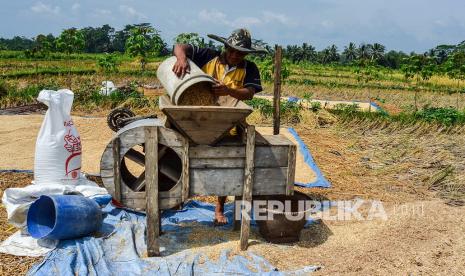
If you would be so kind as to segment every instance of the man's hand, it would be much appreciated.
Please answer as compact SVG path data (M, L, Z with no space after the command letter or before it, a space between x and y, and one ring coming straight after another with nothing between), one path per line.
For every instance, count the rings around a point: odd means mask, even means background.
M176 62L173 67L172 70L176 75L177 77L182 79L186 73L190 73L190 68L187 58L180 58L178 57Z
M223 96L228 95L231 93L230 88L229 88L223 83L219 81L218 80L216 84L212 86L212 92L217 96Z

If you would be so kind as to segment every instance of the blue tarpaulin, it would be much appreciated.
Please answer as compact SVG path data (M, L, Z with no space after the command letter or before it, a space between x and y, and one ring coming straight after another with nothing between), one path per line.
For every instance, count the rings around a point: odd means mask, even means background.
M314 172L316 176L316 180L312 182L306 183L295 182L295 186L306 187L318 187L327 188L332 187L330 183L323 175L321 171L316 164L312 156L310 151L297 133L293 128L288 128L289 133L291 133L298 144L299 151L303 156L305 162Z
M263 275L305 275L320 268L310 265L295 271L280 272L263 257L246 251L247 256L235 255L229 256L227 250L222 251L218 259L212 261L202 252L192 250L189 245L190 234L195 227L212 226L212 220L215 206L197 201L190 201L179 211L169 210L164 212L162 216L162 228L163 234L160 239L161 257L146 258L146 218L144 214L115 208L110 204L104 208L106 215L103 225L100 230L91 237L87 237L74 240L64 240L59 243L56 249L49 253L42 262L36 265L29 271L28 275L125 275L123 276L152 274L163 275ZM212 234L205 238L210 245L227 242L226 238ZM232 204L227 204L225 208L225 214L232 223L233 209ZM231 231L231 223L220 228L225 231Z

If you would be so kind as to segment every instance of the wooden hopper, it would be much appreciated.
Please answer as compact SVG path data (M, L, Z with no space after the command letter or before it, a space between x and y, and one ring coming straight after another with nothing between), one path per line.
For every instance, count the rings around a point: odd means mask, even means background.
M159 105L160 109L167 117L170 123L174 125L178 130L196 144L203 145L212 145L222 138L229 130L242 121L253 111L253 108L239 101L235 107L229 106L177 106L172 104L168 97L165 95L159 98Z

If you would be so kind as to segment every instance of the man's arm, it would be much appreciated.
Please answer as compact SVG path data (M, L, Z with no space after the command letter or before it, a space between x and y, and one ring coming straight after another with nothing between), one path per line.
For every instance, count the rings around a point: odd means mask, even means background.
M172 70L178 77L182 78L185 74L190 72L190 68L187 59L188 54L192 51L192 47L190 45L184 44L176 44L172 53L176 56L177 60L172 69Z
M233 97L239 100L248 100L252 99L256 91L255 88L251 87L240 88L238 89L229 88L224 84L220 82L216 83L218 84L212 86L212 90L215 95L219 96L223 96L228 95Z

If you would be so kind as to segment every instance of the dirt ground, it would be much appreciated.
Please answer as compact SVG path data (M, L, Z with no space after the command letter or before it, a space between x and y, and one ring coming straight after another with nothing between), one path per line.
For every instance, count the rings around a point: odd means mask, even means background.
M279 269L298 269L306 265L322 265L316 275L339 274L364 275L464 275L465 261L463 257L465 253L465 209L463 199L465 136L460 133L452 135L426 131L422 129L370 128L359 125L350 126L332 123L333 119L325 117L311 117L294 127L312 152L313 156L323 173L334 187L328 189L298 189L320 199L341 200L379 200L386 213L387 219L336 221L325 219L302 232L301 241L290 245L274 245L258 240L250 245L250 250L264 256ZM18 131L37 133L41 120L41 115L19 116L14 117L1 116L0 135L0 168L32 169L34 146L20 138ZM74 117L81 135L84 151L83 170L97 173L100 155L112 133L95 119ZM4 174L0 175L0 192L9 187L26 185L33 177L21 174ZM14 263L23 273L34 259L12 257L1 255L0 274L16 274L7 270L7 263ZM0 240L5 239L12 231L5 221L5 211L3 206L0 210ZM236 240L230 244L208 245L208 250L229 247L234 248L238 245ZM450 166L454 168L453 173L440 178L436 176ZM370 204L362 205L363 215L368 212Z
M32 115L5 115L0 117L2 122L0 125L0 152L3 156L0 160L0 169L17 169L32 170L34 162L35 140L40 129L44 115L34 114ZM106 145L109 143L113 133L107 126L105 117L91 118L74 116L73 120L81 136L82 150L82 171L90 173L99 173L100 158Z

